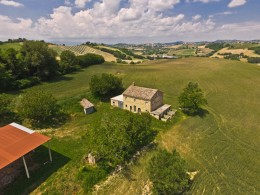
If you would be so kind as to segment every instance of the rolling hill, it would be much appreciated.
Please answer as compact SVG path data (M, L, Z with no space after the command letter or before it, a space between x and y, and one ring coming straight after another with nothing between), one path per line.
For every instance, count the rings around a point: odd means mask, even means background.
M46 134L52 136L51 147L57 154L65 156L70 159L65 165L50 174L47 170L51 169L52 165L47 165L39 170L40 176L36 177L32 183L27 182L24 175L9 189L8 193L17 192L17 189L34 194L49 193L63 193L70 194L85 193L77 177L78 170L85 164L83 160L86 153L84 135L86 131L99 121L102 114L112 112L109 103L97 103L97 112L91 115L85 116L78 102L89 93L88 84L92 75L104 73L111 73L119 76L123 79L124 87L129 86L134 80L137 85L148 87L157 88L164 92L165 103L171 104L174 108L178 108L178 96L189 81L197 81L205 92L208 100L207 113L204 117L185 117L176 125L164 127L164 122L159 123L163 127L155 140L160 147L170 150L176 148L187 161L189 170L198 172L193 182L189 194L260 194L260 188L260 158L260 123L259 119L260 113L260 103L259 99L260 93L260 66L242 62L222 59L196 57L173 60L160 60L150 61L134 66L128 66L111 63L106 63L88 67L80 72L67 75L61 79L35 87L53 93L58 99L61 104L65 105L64 109L72 113L72 119L61 127L44 131ZM98 190L96 194L127 194L131 195L142 194L148 179L145 169L151 152L147 152L138 162L130 166L128 171L113 177ZM61 162L62 158L56 155L54 161L56 156L57 163ZM46 178L43 182L42 176Z

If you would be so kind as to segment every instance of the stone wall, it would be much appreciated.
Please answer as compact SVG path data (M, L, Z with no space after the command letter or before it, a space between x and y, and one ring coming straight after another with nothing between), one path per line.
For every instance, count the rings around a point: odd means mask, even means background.
M134 112L151 112L151 102L148 100L137 99L135 98L124 96L124 109L127 110Z
M154 96L151 102L152 102L151 107L151 111L153 111L162 106L163 104L163 93L159 91L154 95Z

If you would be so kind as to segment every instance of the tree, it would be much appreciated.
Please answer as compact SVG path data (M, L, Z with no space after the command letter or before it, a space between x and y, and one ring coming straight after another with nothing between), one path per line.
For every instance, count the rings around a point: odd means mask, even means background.
M68 50L64 51L63 51L60 56L60 64L59 62L60 66L61 72L64 74L72 72L78 69L77 65L79 64L78 60L73 52L72 52Z
M57 101L50 93L43 91L34 89L27 92L23 95L20 98L17 104L17 110L20 115L25 119L29 119L37 123L45 122L54 120L56 116L57 117L58 117L60 108L57 103Z
M207 101L204 96L203 91L199 88L198 83L189 82L187 86L185 87L183 91L178 98L179 99L179 103L182 109L183 107L184 111L191 115L196 114L199 112L200 107L207 104Z
M112 113L103 117L99 125L87 132L88 147L90 151L95 157L100 158L101 164L111 167L115 167L116 165L120 164L129 157L137 150L151 142L154 137L154 132L150 129L151 122L151 118L148 114L136 115L129 112L120 111Z
M15 80L12 75L11 71L8 71L5 64L4 64L0 62L0 92L4 92L4 91L13 89L14 87L14 82Z
M121 92L122 88L122 79L119 78L111 74L109 74L103 73L101 76L95 75L91 77L90 86L90 90L93 95L94 96L100 98L109 98Z
M122 163L127 156L129 155L130 145L130 139L126 131L125 130L125 125L126 127L125 121L123 121L119 118L113 118L111 121L111 118L107 116L107 117L102 118L100 126L96 128L89 132L88 139L88 143L91 149L92 154L101 159L103 164L107 164L110 166L114 167L118 164Z
M10 112L10 110L9 106L11 102L11 99L7 97L8 96L4 94L0 94L0 106L1 104L0 109L0 115L1 117Z
M47 80L51 78L57 74L58 69L58 65L56 59L57 54L54 50L50 49L46 43L39 41L25 41L21 49L21 55L19 55L19 57L22 62L26 67L28 76L36 76L40 78L42 80Z
M77 57L78 61L79 59L79 63L81 67L85 67L96 64L101 64L105 62L104 57L100 55L96 54L89 53L84 55L78 56Z
M153 189L156 195L157 194L163 195L174 194L178 194L182 193L189 188L189 177L187 173L186 164L177 151L175 150L171 153L165 150L159 150L156 154L156 155L152 157L148 164L148 171L149 177L153 184Z

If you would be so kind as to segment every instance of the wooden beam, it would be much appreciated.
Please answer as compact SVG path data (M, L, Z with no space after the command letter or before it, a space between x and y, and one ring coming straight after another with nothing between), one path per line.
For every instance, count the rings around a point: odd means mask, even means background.
M25 169L28 180L30 177L29 172L27 166L24 156L22 157Z
M50 148L50 142L48 142L48 146L49 154L50 162L52 162L52 156Z

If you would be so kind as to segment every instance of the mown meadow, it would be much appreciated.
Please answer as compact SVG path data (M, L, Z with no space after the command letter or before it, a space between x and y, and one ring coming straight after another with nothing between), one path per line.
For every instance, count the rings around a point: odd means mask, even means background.
M160 147L170 150L176 148L187 162L190 171L199 171L194 180L189 193L194 194L260 194L259 174L260 170L260 108L260 66L230 60L207 58L186 58L176 60L163 60L149 61L136 65L122 65L114 63L106 63L99 65L94 65L50 82L34 87L51 92L69 114L69 120L63 124L47 128L42 132L52 137L51 146L58 159L55 163L55 154L53 165L49 164L40 168L37 173L31 173L36 180L25 181L26 177L21 173L21 178L8 189L6 193L20 192L36 194L41 193L45 194L52 193L63 194L84 193L82 185L77 177L78 171L84 163L85 149L84 134L97 123L104 114L108 114L114 111L107 102L101 102L91 99L95 104L98 111L94 114L85 116L79 104L82 97L90 97L88 84L92 75L106 72L114 74L122 78L125 88L133 82L137 85L148 87L157 88L164 92L164 102L169 104L178 109L178 96L189 81L198 82L200 86L205 92L209 104L204 108L208 111L203 116L189 117L181 116L178 121L173 121L167 124L153 120L153 127L159 131L156 141ZM104 187L98 190L95 194L135 194L140 194L147 180L146 165L152 153L148 151L136 164L129 167L129 175L123 174L111 179ZM14 97L18 96L22 91L10 93ZM52 165L56 168L51 170Z

